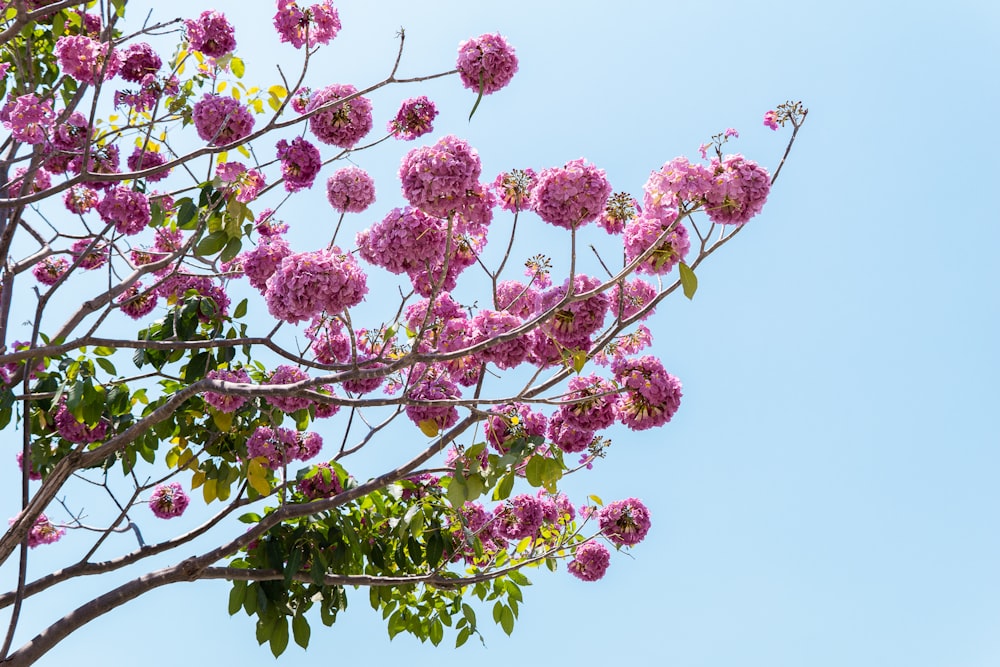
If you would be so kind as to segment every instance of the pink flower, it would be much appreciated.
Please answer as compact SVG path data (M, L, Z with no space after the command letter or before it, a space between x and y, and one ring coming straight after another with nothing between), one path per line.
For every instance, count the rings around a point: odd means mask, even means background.
M55 122L53 109L49 100L41 101L33 94L26 94L13 99L5 105L2 111L3 125L11 130L12 135L15 140L30 144L39 144L45 142L53 128Z
M459 207L467 192L476 188L481 170L479 155L468 143L449 134L432 146L419 147L412 150L403 158L399 173L404 195L410 204L433 216L446 217Z
M350 212L360 213L367 209L375 200L375 191L374 182L370 175L362 169L355 167L346 167L335 172L327 179L327 198L333 208L341 213Z
M429 263L433 265L444 256L447 241L446 224L441 219L429 216L418 208L408 208L391 210L383 220L372 227L359 233L356 238L360 256L366 261L382 267L395 274L419 270Z
M635 498L629 498L613 502L598 510L597 515L602 533L617 546L633 546L643 540L651 525L649 512L642 502Z
M220 412L225 413L231 413L236 411L248 401L249 397L230 394L221 394L213 392L205 392L203 397L206 402ZM248 384L252 381L244 369L240 368L235 370L212 370L205 375L206 379L218 380L227 382Z
M22 167L15 169L13 177L10 182L9 189L11 196L22 196L43 191L51 187L52 183L51 178L51 174L43 168L40 167L35 170L30 183L25 183L23 180L28 171L28 168Z
M320 498L329 498L340 493L343 489L336 472L329 463L318 463L297 483L297 490L309 500L314 500Z
M122 186L115 186L108 191L96 208L104 222L114 224L117 231L122 234L129 235L135 235L142 231L151 222L151 213L148 200L144 194Z
M281 163L281 170L285 189L289 192L296 192L300 190L310 188L322 166L322 160L318 149L313 145L301 137L295 137L290 143L283 139L276 144L277 156Z
M94 244L94 238L86 238L75 241L70 250L75 260L79 259L79 267L86 270L90 270L99 268L107 262L109 255L109 247L105 243L100 241ZM90 245L94 245L93 249Z
M624 192L620 192L610 196L598 220L598 224L609 234L617 234L623 231L626 224L637 216L637 202L632 196Z
M276 385L297 383L309 379L309 375L294 366L286 365L279 365L268 378L267 383ZM308 398L296 396L268 396L267 401L283 412L290 413L309 407L313 402Z
M196 20L189 19L185 21L190 48L212 58L219 58L232 52L237 47L233 27L222 13L217 11L204 11Z
M477 344L481 342L489 341L519 327L522 321L514 314L504 311L480 310L471 321L470 344ZM507 341L494 344L482 352L482 360L495 363L499 369L511 369L521 364L527 358L530 349L528 340L524 334Z
M502 454L509 450L511 440L537 436L541 438L545 434L548 422L544 415L534 412L525 404L516 403L498 408L493 410L493 415L486 419L484 423L484 432L486 441Z
M580 452L586 450L594 439L594 431L582 430L577 426L567 420L566 413L558 411L549 418L547 434L550 440L563 451L569 453Z
M612 191L604 171L586 163L582 158L568 163L562 168L552 168L543 170L539 175L531 192L533 209L545 222L569 229L575 228L594 220L603 212L606 202Z
M388 125L388 131L398 139L407 140L412 140L433 131L433 120L438 114L435 104L425 96L408 99L403 102L396 116Z
M283 259L271 277L267 279L265 297L270 313L277 318L293 323L309 319L320 312L336 313L360 303L367 293L366 276L351 255L342 253L338 247L330 249L290 255Z
M63 200L66 207L70 212L81 215L91 210L97 205L99 198L97 191L85 185L77 184L69 188L64 195Z
M154 515L162 519L170 519L182 515L189 504L189 499L180 484L176 482L161 484L155 487L150 497L149 506Z
M109 45L82 35L60 37L56 43L55 50L62 72L72 77L81 83L94 84L104 80L113 78L118 71L121 64L120 55L112 49L109 54Z
M627 427L636 431L648 429L668 423L679 408L682 395L682 384L676 377L666 372L659 360L650 355L632 359L618 358L611 365L618 383L624 390L618 397L615 406L617 418Z
M66 407L65 403L61 403L55 415L54 420L57 431L62 438L74 443L90 443L105 440L107 425L104 421L99 421L95 426L91 427L76 418Z
M135 171L139 171L157 167L167 162L167 157L159 152L144 148L137 147L134 151L127 159L127 164L130 170ZM164 179L173 171L169 169L145 176L146 182L155 182Z
M29 548L34 548L43 544L52 544L59 540L66 532L64 528L60 528L56 526L49 520L45 514L39 514L28 534L28 544ZM8 520L11 525L15 522L16 518Z
M244 273L253 287L263 292L266 288L267 281L273 274L284 258L292 254L289 246L285 239L277 235L261 237L258 247L240 254Z
M418 364L411 371L412 383L407 393L407 398L416 401L442 401L441 405L406 405L405 412L414 424L419 426L426 422L431 422L441 431L454 425L458 420L458 410L449 401L459 398L460 394L456 384L448 378L448 374L435 367L426 367Z
M543 503L535 496L528 494L520 494L497 506L494 512L495 522L493 526L494 535L511 540L519 540L534 535L544 520Z
M338 13L329 0L325 0L322 4L315 4L304 10L293 0L277 0L277 10L273 22L282 42L288 42L298 49L304 46L312 47L328 44L342 28Z
M491 191L495 194L502 208L512 212L531 209L531 192L537 176L533 170L529 168L524 170L516 169L506 172L501 172L490 186Z
M565 345L573 346L602 327L610 305L610 298L606 292L601 292L580 300L573 300L560 306L552 317L545 324L544 330ZM568 293L569 283L568 278L562 286L550 288L540 296L538 311L545 311L562 302ZM602 285L602 280L583 274L579 274L574 277L572 298L591 291Z
M216 176L227 193L234 193L237 202L249 203L255 199L266 184L264 175L256 169L251 169L239 162L227 162L218 164L216 171Z
M652 172L644 187L644 206L647 211L654 208L675 208L684 202L700 203L712 187L713 177L712 171L704 165L690 163L686 157L678 157L663 166L659 171Z
M626 261L630 263L655 246L655 250L636 267L639 273L664 275L670 272L678 262L683 261L691 247L687 230L681 223L676 221L677 215L676 209L651 208L646 210L626 226L623 237L625 247Z
M33 461L31 461L29 456L29 460L31 464L29 468L28 475L29 479L34 481L41 480L42 476L35 466ZM17 451L16 458L19 469L23 470L23 451Z
M48 285L52 285L56 283L68 269L70 264L66 258L49 256L43 259L34 265L32 272L36 279L43 284Z
M143 286L141 282L137 282L124 291L118 298L117 302L123 313L135 320L143 318L154 310L158 302L159 296L153 291L142 291Z
M254 118L246 107L233 98L206 93L203 98L194 104L192 110L192 119L199 137L214 146L223 146L241 141L253 131Z
M570 379L568 385L569 391L565 397L568 402L562 405L558 411L567 425L576 427L583 431L596 431L604 429L612 425L616 418L615 406L617 400L618 388L610 382L596 375L592 374L588 376L577 376Z
M575 551L574 558L569 564L567 570L576 577L587 582L597 581L603 577L610 563L610 555L608 549L600 542L589 541L577 547Z
M768 110L764 115L763 120L763 124L775 132L778 128L777 112L773 110Z
M767 198L770 187L770 177L766 169L740 155L731 155L725 157L721 162L716 158L712 160L712 168L714 175L712 187L706 194L705 212L714 223L741 225L760 212Z
M370 102L367 98L360 96L338 104L337 101L357 94L357 89L349 84L333 84L315 92L306 107L306 113L325 107L311 116L309 121L311 130L320 142L346 149L350 149L371 130L373 122Z
M641 279L632 279L616 283L610 291L610 297L611 303L610 308L612 315L621 319L627 319L633 316L657 297L659 293L655 286ZM646 313L641 319L645 319L655 313L655 307Z
M463 42L459 46L456 66L464 87L486 95L496 92L507 85L518 70L518 61L513 49L500 34L486 34Z
M124 80L137 83L142 82L147 75L156 75L162 64L162 60L149 44L144 42L135 42L122 49L120 53L122 62L119 74Z
M310 324L304 333L311 342L310 349L318 362L326 364L345 363L351 358L351 342L343 331L343 325L339 319L328 317L316 317Z

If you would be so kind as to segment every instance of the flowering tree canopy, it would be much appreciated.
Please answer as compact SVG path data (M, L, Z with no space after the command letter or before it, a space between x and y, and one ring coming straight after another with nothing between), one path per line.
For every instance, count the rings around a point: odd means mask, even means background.
M489 33L463 41L451 70L403 79L404 33L391 72L373 84L319 80L309 60L346 28L330 0L308 6L277 0L272 24L285 48L302 54L298 74L248 86L235 29L220 11L128 29L126 0L18 0L0 3L0 123L0 255L0 428L6 429L10 463L21 466L20 492L4 494L11 522L0 541L0 562L17 559L18 579L0 599L10 613L0 663L28 664L92 620L157 587L184 581L221 578L232 583L228 612L255 617L256 638L279 656L291 639L305 648L315 619L329 626L346 607L349 587L365 587L393 636L403 631L438 644L450 630L458 646L480 632L474 602L487 602L503 631L511 633L532 568L560 569L588 583L602 578L616 551L639 545L653 524L640 499L570 499L559 488L564 477L589 470L607 453L612 429L642 431L666 425L681 406L682 384L651 351L656 305L675 291L694 296L696 268L761 212L777 173L722 147L738 135L727 129L700 148L700 159L674 158L652 172L640 193L616 192L604 170L584 159L486 174L476 147L450 132L408 147L435 130L437 106L422 94L387 110L372 103L373 92L449 76L468 89L471 111L512 82L522 64L504 36ZM24 604L46 589L89 575L108 575L141 564L147 573L109 585L108 591L15 643ZM329 228L314 224L310 247L296 247L293 198L324 186ZM378 210L376 192L391 190L358 165L368 155L397 161L404 206ZM72 549L71 565L32 579L27 574L32 549ZM792 129L785 157L807 112L799 103L785 103L764 114L764 125ZM559 252L541 254L524 235L548 225L563 239ZM96 488L103 506L83 516L73 498ZM148 544L142 530L157 521L177 530ZM362 453L379 448L379 471L368 472ZM170 56L144 40L173 39ZM594 248L594 260L577 253L585 242ZM15 341L15 322L30 328Z

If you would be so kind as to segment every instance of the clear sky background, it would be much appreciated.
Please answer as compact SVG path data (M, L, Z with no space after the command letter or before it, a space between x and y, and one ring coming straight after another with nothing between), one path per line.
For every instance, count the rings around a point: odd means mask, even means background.
M681 411L668 427L636 434L616 430L608 459L569 485L579 498L594 491L607 500L636 495L650 506L654 530L630 556L615 554L605 580L588 585L560 572L536 571L512 638L479 614L486 642L452 650L453 635L436 649L401 634L391 643L364 590L351 594L349 610L331 630L316 624L308 654L291 645L280 663L438 661L498 666L520 661L591 665L615 661L676 667L884 667L990 667L1000 664L1000 438L997 433L1000 228L996 139L1000 6L991 1L915 2L524 2L339 2L344 31L316 60L308 82L365 84L385 77L394 56L394 32L402 25L408 34L403 73L416 75L451 69L459 41L486 32L502 32L517 49L521 69L508 89L485 99L471 124L465 120L475 97L454 79L390 90L373 97L377 130L405 97L428 93L442 109L433 138L454 132L478 147L488 177L511 167L546 168L583 156L606 170L616 190L639 193L650 171L731 126L742 134L730 147L773 169L784 148L789 129L773 133L762 125L762 113L787 99L802 100L811 112L763 214L699 271L700 287L693 303L676 294L652 318L656 352L685 385ZM227 584L201 583L157 591L94 622L44 658L40 665L271 664L270 652L256 646L251 619L226 616ZM272 2L218 0L214 6L234 19L248 83L271 84L276 57L290 67L298 55L271 32ZM393 175L406 144L356 157L377 179L379 202L349 232L367 227L401 201ZM336 221L319 192L285 213L304 249ZM42 624L104 587L84 581L76 588L25 606L26 623ZM189 0L161 3L132 1L128 12L134 21L155 5L153 20L193 14L207 6ZM536 220L538 250L555 254L561 237ZM17 496L8 470L4 505Z

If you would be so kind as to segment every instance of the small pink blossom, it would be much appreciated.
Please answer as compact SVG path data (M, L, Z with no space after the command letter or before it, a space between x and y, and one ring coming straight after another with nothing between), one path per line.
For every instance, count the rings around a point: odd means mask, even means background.
M395 118L388 123L388 131L396 138L409 141L433 131L433 120L438 114L435 104L425 96L408 99L403 102Z
M32 273L39 282L46 285L52 285L56 283L68 269L70 264L66 258L49 256L36 263L32 269Z
M255 199L266 184L264 175L258 170L249 168L241 162L225 162L217 165L216 176L225 192L234 194L237 201L244 203L250 203Z
M122 186L115 186L108 191L96 208L104 222L115 225L116 230L121 234L134 235L144 230L151 220L151 213L148 199L145 194Z
M24 94L7 103L0 114L3 120L3 125L11 130L12 135L15 140L30 144L39 144L45 142L53 129L55 121L53 109L49 100L42 101L33 94Z
M577 547L574 554L574 558L569 564L567 568L571 574L583 581L591 582L601 579L604 575L610 563L610 555L608 550L603 544L593 541L589 541Z
M763 124L775 132L778 128L777 112L773 110L768 110L764 115L763 120Z
M184 513L189 503L189 499L180 484L176 482L157 485L150 496L149 505L154 515L162 519L169 519L180 516Z
M187 36L190 48L212 58L220 58L232 52L237 47L233 27L222 13L217 11L204 11L197 19L185 21Z
M360 213L367 209L375 200L375 189L374 182L370 175L362 169L355 167L346 167L335 172L327 179L327 198L333 208L341 213L350 212Z
M513 49L500 34L485 34L463 42L459 46L456 66L464 87L485 95L491 94L507 86L518 69L518 60Z
M203 396L204 400L218 411L224 413L231 413L236 411L248 401L249 397L232 394L223 394L212 392L206 392ZM212 370L205 375L206 379L217 380L233 383L241 383L248 384L252 381L244 369L240 368L235 370Z
M137 282L129 287L118 297L117 302L122 312L134 320L139 320L146 316L154 310L160 297L152 290L143 291L143 286L141 282Z
M45 514L39 514L28 533L28 545L30 549L45 544L51 544L57 542L66 532L64 528L57 527L49 520ZM8 521L12 525L17 519L13 518Z
M59 37L56 43L55 51L62 72L82 83L95 84L106 79L111 79L118 72L121 62L119 53L111 49L109 54L109 44L81 35Z

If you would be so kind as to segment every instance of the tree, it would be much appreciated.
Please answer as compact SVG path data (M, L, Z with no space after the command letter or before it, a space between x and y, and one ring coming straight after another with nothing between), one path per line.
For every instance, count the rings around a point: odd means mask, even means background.
M0 248L7 260L0 287L0 337L5 343L0 425L20 435L21 497L0 546L2 561L17 555L19 579L1 599L12 615L2 652L9 664L28 664L89 621L155 588L176 582L218 578L233 582L228 610L256 617L256 638L279 656L290 639L307 646L312 618L331 625L346 605L348 587L366 587L391 636L404 631L438 644L449 627L460 645L479 632L473 600L488 602L495 621L511 633L528 579L523 570L567 562L567 571L589 582L600 578L611 560L608 545L625 550L640 542L651 524L648 511L635 497L608 503L593 495L579 512L558 489L564 476L586 470L605 453L613 424L639 431L667 424L680 405L681 385L646 348L653 334L641 323L673 291L695 295L695 269L762 209L774 177L753 161L721 151L736 132L727 129L702 147L702 160L674 159L652 174L641 198L613 191L603 171L582 159L552 169L511 169L485 184L476 149L454 135L396 153L388 140L412 141L431 132L437 108L426 96L405 100L382 138L371 139L373 91L453 75L470 91L471 114L517 74L517 56L501 35L482 35L461 44L455 70L403 79L404 33L390 74L367 88L312 79L309 60L341 31L339 15L329 2L305 8L279 0L274 30L303 56L300 72L266 88L246 86L233 29L219 12L125 30L125 2L17 2L4 8L4 87ZM17 648L12 645L24 600L52 586L145 563L151 570L70 611ZM280 194L308 193L328 164L327 199L340 218L331 236L300 252L287 241ZM374 184L347 158L388 148L392 160L403 154L400 179L407 202L350 240L341 223L373 205ZM94 535L74 564L28 582L30 549L57 541L68 531ZM183 515L199 489L205 520L162 541L145 544L142 525ZM541 254L516 230L546 224L564 231L566 260ZM408 446L373 476L354 476L354 462L392 438ZM786 157L807 111L788 102L765 115L765 124L793 126ZM108 514L83 519L73 500L83 486L101 490ZM165 31L181 42L166 58L144 40ZM29 340L7 342L12 321L30 321ZM526 256L526 276L511 280L511 266ZM177 552L181 562L153 569L161 555ZM339 445L325 445L320 431L338 433ZM593 238L593 256L577 252Z

